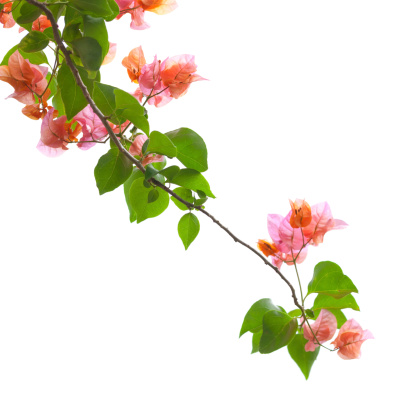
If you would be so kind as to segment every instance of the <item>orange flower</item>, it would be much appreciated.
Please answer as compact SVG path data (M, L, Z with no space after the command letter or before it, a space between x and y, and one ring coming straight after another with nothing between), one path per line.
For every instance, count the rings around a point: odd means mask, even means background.
M52 26L51 23L46 16L42 15L32 23L32 31L38 31L42 32L46 29ZM19 28L19 33L24 32L22 31L27 30L22 27Z
M128 57L126 57L122 60L122 64L127 70L129 76L132 82L138 83L138 79L141 74L141 69L146 63L146 61L141 46L136 48L135 48L129 53Z
M47 89L47 91L43 94L41 103L26 105L22 110L23 114L31 119L36 120L43 119L47 113L50 109L55 109L51 106L47 106L47 101L51 93L51 89Z
M1 25L2 23L4 28L10 28L14 26L15 22L12 16L11 12L13 3L6 3L0 13L0 23ZM1 3L5 3L9 0L0 0L0 5Z
M273 255L274 255L279 251L274 243L271 243L265 240L261 239L259 239L257 245L258 249L267 257Z
M141 6L144 11L150 11L160 15L163 15L171 12L176 9L178 5L175 0L137 0L137 4Z
M300 228L308 226L312 220L311 208L309 204L304 200L296 199L295 202L289 201L291 206L292 212L290 219L290 225L294 228Z

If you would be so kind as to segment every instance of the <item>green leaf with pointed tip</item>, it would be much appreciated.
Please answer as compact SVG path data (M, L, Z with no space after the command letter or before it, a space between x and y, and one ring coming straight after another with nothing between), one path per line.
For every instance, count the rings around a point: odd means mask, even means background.
M105 16L105 20L107 21L111 21L117 17L120 13L120 10L118 4L114 1L116 0L107 0L109 6L111 10L112 14Z
M80 87L76 83L75 79L69 67L64 63L63 63L57 75L57 80L65 110L66 115L69 121L70 120L83 109L87 106L87 102ZM86 70L80 67L77 67L78 70L83 82L91 95L94 83L93 80L89 79Z
M295 362L301 370L306 379L308 379L311 369L313 365L316 360L320 350L320 347L318 347L312 352L305 352L305 346L308 341L304 338L303 334L297 334L293 339L288 345L288 351L291 357Z
M148 203L148 196L152 189L152 185L147 188L144 184L144 178L137 178L132 184L130 188L129 197L129 201L131 206L135 211L137 219L137 224L149 218L155 217L161 214L168 207L169 203L169 197L167 192L163 191L159 191L159 195L158 199L151 203Z
M79 56L82 62L84 67L88 70L93 71L97 71L100 69L104 56L102 52L102 48L96 39L89 37L76 38L78 39L73 40L71 44L77 56Z
M330 311L332 309L344 309L349 308L354 310L359 311L360 309L354 297L350 294L346 296L339 299L330 296L319 294L315 299L314 304L312 307L313 310L316 311L320 309L326 309Z
M68 0L69 4L73 7L80 11L84 12L93 16L101 17L112 16L113 11L107 1L108 0Z
M133 167L131 161L122 153L116 148L110 150L100 158L94 172L97 186L99 190L100 195L112 191L124 183L128 179L132 172Z
M272 303L271 299L266 298L258 301L254 303L246 314L243 322L239 336L240 337L245 333L249 331L253 333L258 332L262 330L263 322L263 318L264 314L271 310L276 310L280 311L285 312L283 308Z
M104 83L95 82L95 85L93 93L93 99L98 107L105 116L110 116L114 114L116 110L116 103L115 92L116 88L110 85L102 84Z
M145 108L141 105L137 99L128 93L122 90L118 89L114 89L116 111L116 115L121 121L126 119L130 121L134 126L138 128L142 131L149 137L149 124L147 118L144 116L145 112Z
M156 201L159 197L159 193L158 189L154 188L149 192L148 197L148 203L152 203Z
M347 295L352 292L357 293L359 292L349 277L343 274L342 269L335 263L328 261L317 263L314 270L313 278L308 286L308 295L312 293L320 293L334 297L338 299Z
M14 21L18 22L20 21L19 25L26 29L26 30L31 31L32 21L36 19L31 20L34 11L33 7L36 8L35 13L40 15L41 11L35 6L33 6L24 1L14 2L12 10L12 14ZM25 23L23 21L26 17L30 20Z
M192 213L187 213L181 218L178 224L178 233L184 245L186 251L188 248L198 235L200 228L200 224L198 218Z
M175 193L184 200L188 202L193 204L194 202L194 198L192 195L192 191L184 188L182 187L178 187L173 190L174 194ZM178 208L183 211L188 210L188 207L178 200L172 196L171 195L171 199Z
M202 172L206 171L208 169L207 156L207 149L204 140L195 132L188 128L182 128L166 133L166 134L177 148L177 159L182 162L184 166Z
M263 331L261 331L253 333L252 338L252 349L251 354L258 352L259 352L260 345L260 341L262 336Z
M204 192L208 197L215 198L214 194L211 192L209 184L202 174L196 170L188 169L182 169L179 173L174 176L171 182L178 185L189 189L195 191L200 190Z
M165 155L171 158L177 156L177 150L175 146L172 142L168 137L168 136L157 131L152 131L149 138L150 142L147 149L149 152L158 154Z
M282 311L272 310L263 315L263 334L260 341L259 353L267 354L275 351L289 344L289 343L295 336L298 326L298 322L296 318L292 318L286 313Z
M329 313L330 311L335 317L337 321L337 327L339 330L342 326L347 320L347 318L341 310L337 309L329 309ZM314 318L311 319L316 319L319 315L321 311L321 309L319 309L314 311Z
M28 23L32 23L35 20L40 16L42 11L37 7L31 4L24 2L20 8L20 16L16 18L16 22L20 25Z
M148 164L146 168L145 177L145 178L147 181L156 176L159 172L158 170L154 168L151 164Z
M24 59L28 59L30 63L38 65L40 65L44 63L48 64L48 60L44 52L42 51L31 53L27 53L20 49L19 49L19 45L20 44L16 45L7 52L0 64L1 65L8 65L8 61L10 56L17 50L19 50L20 55L21 54Z
M31 53L39 51L43 49L49 45L49 40L45 34L39 31L32 31L27 34L21 41L19 45L20 49L27 53Z
M130 189L134 181L139 178L143 178L144 174L139 170L135 168L130 176L125 182L123 186L124 188L124 193L127 206L129 210L130 216L130 221L131 223L137 220L136 212L133 208L130 203Z

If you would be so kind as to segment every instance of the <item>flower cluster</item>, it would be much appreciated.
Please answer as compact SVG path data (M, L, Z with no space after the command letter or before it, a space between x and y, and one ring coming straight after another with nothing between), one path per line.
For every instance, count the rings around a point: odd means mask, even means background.
M258 242L258 247L262 253L271 258L273 264L279 268L284 263L291 265L303 262L307 255L308 245L316 246L323 242L324 235L330 230L346 228L347 224L341 220L334 219L332 215L331 210L327 202L320 203L311 207L306 201L297 199L295 202L290 201L291 207L291 211L284 217L278 214L269 214L267 219L268 231L273 243L260 239Z
M368 339L374 339L373 334L368 330L363 330L359 324L354 319L350 319L341 327L335 340L331 342L338 351L338 355L343 359L347 360L352 359L359 359L361 356L361 347L364 341ZM305 322L303 325L303 332L304 338L308 340L305 346L305 351L310 352L314 351L321 344L333 338L337 329L337 321L334 315L326 309L322 309L317 319L310 327Z
M0 4L2 4L6 3L0 11L0 24L2 24L4 28L10 28L14 26L15 22L11 14L13 3L8 0L0 0Z
M146 102L157 107L163 106L170 102L173 98L178 99L186 94L191 83L205 79L195 73L197 69L194 56L186 54L176 56L166 59L162 62L155 56L152 63L147 64L144 54L141 46L132 50L127 57L123 59L122 63L125 68L132 82L139 84L139 88L134 92L134 96L142 102L144 96L146 96Z
M144 18L145 11L149 11L157 14L162 15L169 13L176 9L178 6L175 0L115 0L119 7L121 13L116 17L119 19L126 14L131 14L131 23L130 27L135 30L144 30L150 27L145 21Z

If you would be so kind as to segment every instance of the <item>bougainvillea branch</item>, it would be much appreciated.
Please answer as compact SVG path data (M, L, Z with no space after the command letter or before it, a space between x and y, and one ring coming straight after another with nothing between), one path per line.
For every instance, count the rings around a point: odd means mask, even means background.
M16 89L11 96L26 106L22 110L23 114L34 120L42 119L41 138L37 148L46 156L59 156L69 149L68 144L76 144L81 150L87 150L96 144L110 142L111 149L99 159L94 171L99 194L105 194L123 185L131 222L139 222L158 216L168 207L170 198L179 209L185 211L178 224L178 232L186 250L197 236L201 227L193 210L207 216L235 241L249 250L276 273L289 287L296 309L288 312L267 298L255 302L245 316L240 335L252 332L252 352L271 353L286 346L290 355L307 378L320 349L336 350L342 359L359 359L361 343L374 336L352 319L347 320L341 309L360 310L352 293L359 293L356 287L337 264L327 261L316 264L307 292L304 291L297 265L306 259L309 247L321 244L327 231L346 228L347 223L333 218L328 202L311 206L304 200L290 201L291 209L287 215L268 214L268 230L272 241L258 239L257 250L239 238L204 208L206 200L215 197L202 173L207 170L207 150L204 140L192 130L183 128L165 133L150 130L146 105L162 106L185 95L191 84L205 79L196 73L195 57L191 55L180 55L147 63L141 46L134 48L122 62L131 81L139 86L133 94L100 82L100 67L112 61L116 52L116 44L109 43L106 22L131 14L131 29L142 30L149 27L143 18L145 11L166 15L177 7L175 0L73 0L42 3L37 0L19 0L12 2L0 0L0 21L6 29L18 24L29 33L7 53L0 67L0 79ZM280 270L283 263L294 267L300 291L300 301L291 282ZM53 50L55 61L52 68L42 50L49 46ZM185 168L174 165L167 167L166 157L178 160ZM333 338L338 328L339 332L332 349L322 344ZM305 301L312 293L317 295L312 306L306 306ZM63 32L59 32L58 21L62 16L66 20ZM45 67L40 63L47 63L52 71ZM52 96L53 107L47 103Z

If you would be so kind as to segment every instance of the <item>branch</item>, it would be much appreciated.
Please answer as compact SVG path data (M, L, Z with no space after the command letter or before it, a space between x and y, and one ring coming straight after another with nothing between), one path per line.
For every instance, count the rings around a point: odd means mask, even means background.
M72 73L85 98L108 132L111 140L124 155L141 171L145 174L145 167L133 156L127 151L116 136L105 117L96 105L83 82L76 67L71 60L70 55L60 36L57 23L53 15L46 5L35 0L25 0L30 4L34 5L43 11L51 23L55 40L59 48L64 55L66 62ZM305 320L307 320L303 306L299 302L294 287L285 276L281 273L279 269L252 247L237 237L228 229L219 222L216 218L201 207L190 203L184 200L163 184L154 179L150 179L149 182L165 191L170 195L185 205L190 209L196 209L208 217L228 234L235 242L239 243L248 249L261 259L264 263L275 271L279 276L290 288L293 300L296 306L300 309Z

